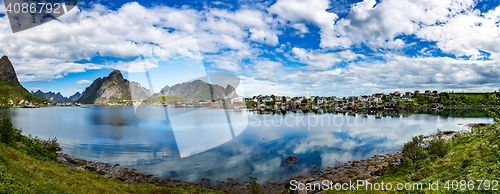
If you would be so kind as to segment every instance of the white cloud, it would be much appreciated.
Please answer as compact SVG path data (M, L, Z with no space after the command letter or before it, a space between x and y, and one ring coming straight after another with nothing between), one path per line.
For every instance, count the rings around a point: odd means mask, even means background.
M262 60L258 61L254 61L253 63L254 65L252 66L253 70L252 72L251 70L251 74L263 79L277 80L275 78L279 76L283 76L285 74L286 70L290 70L290 69L286 67L282 64L283 63L266 60Z
M295 23L297 24L293 24L292 27L299 31L301 34L308 33L309 31L305 24L301 23Z
M277 45L279 31L275 29L274 19L263 11L246 9L231 11L212 9L198 11L193 9L183 8L179 9L162 6L146 8L133 1L124 5L116 11L111 10L99 4L95 4L93 8L88 10L81 10L77 8L55 20L34 28L13 34L7 17L0 18L0 40L2 44L0 52L10 57L13 61L21 81L51 80L62 77L69 72L82 72L90 68L118 68L121 64L107 63L103 65L83 64L74 64L70 61L89 60L97 56L112 57L131 59L136 58L141 54L147 57L155 56L163 60L178 56L191 57L200 57L194 52L212 53L233 58L229 62L210 55L206 56L206 60L223 69L238 70L242 60L256 55L260 50L250 46L254 42L271 45ZM194 43L188 37L193 37L197 38Z
M80 81L76 81L76 85L86 85L92 83L92 81L88 80L78 80Z
M365 0L354 5L351 9L347 17L335 21L335 26L329 30L324 30L321 34L321 46L325 48L331 48L340 47L347 48L353 45L364 43L372 49L383 48L395 48L404 46L399 39L393 40L396 36L405 34L407 35L415 33L424 26L434 25L438 22L447 22L451 17L468 11L476 3L472 0L445 0L441 1L421 0L417 1L401 0L388 0L378 3L374 0ZM394 43L395 40L400 43Z
M492 59L500 59L500 48L497 46L500 45L500 28L497 23L500 22L500 7L498 7L484 14L482 14L477 11L465 12L464 14L453 16L446 24L425 27L416 33L417 36L426 40L432 41L436 41L438 46L443 52L453 54L457 56L470 56L474 59L481 58L482 53L478 52L481 51L490 52Z
M493 91L499 89L497 84L500 80L500 64L495 61L471 61L460 59L454 59L445 57L437 58L412 58L404 56L395 55L386 58L387 62L363 62L350 63L347 67L321 71L297 71L291 72L279 77L275 77L277 83L293 83L303 86L300 92L321 95L336 95L345 96L376 93L377 92L394 92L394 90L407 91L429 89L437 89L441 91L463 90L468 91Z
M325 53L320 51L308 50L302 48L298 48L294 47L291 51L298 60L303 63L309 65L310 69L319 69L324 70L333 67L338 63L344 61L348 62L353 60L359 57L363 57L362 55L356 54L349 50L339 52L335 52Z
M483 14L473 9L474 0L445 0L441 1L425 0L386 0L378 3L374 0L366 0L352 5L346 17L340 18L331 11L331 3L326 0L279 0L268 8L264 4L253 7L243 7L233 11L207 7L202 11L184 7L178 9L164 6L144 7L135 2L126 4L115 11L99 4L88 10L75 9L58 19L28 30L13 34L7 17L0 18L0 53L7 55L12 60L20 81L35 81L59 79L72 72L84 72L90 69L113 68L134 72L143 72L136 67L156 68L159 60L164 61L185 57L204 62L214 68L241 73L246 83L245 92L252 94L280 93L285 94L315 93L323 94L342 93L350 95L358 91L370 92L389 91L400 89L465 89L471 91L489 91L497 89L495 85L499 81L500 31L498 24L500 20L500 7ZM425 47L421 51L424 57L410 57L391 53L408 46L399 35L412 35L425 41L436 42L435 47ZM315 32L310 26L319 27L320 45L296 45L292 42L280 42L281 35L289 28L293 30L291 34L303 37L308 33ZM75 62L90 60L97 56L114 57L130 60L140 55L155 59L138 63L110 62L99 64ZM434 57L430 54L433 49L458 56L471 56L470 60L456 59L444 57ZM355 53L353 48L358 48L364 44L376 52L372 56ZM490 60L482 61L486 56L483 52L491 53ZM338 67L344 61L347 67ZM268 58L261 54L274 55Z
M261 94L269 94L286 95L290 95L292 96L301 94L297 92L292 90L291 85L293 88L293 86L297 87L299 85L295 84L285 84L259 79L255 77L239 76L241 80L240 87L244 88L244 94L237 93L239 94L239 95L248 97L253 96L255 96Z
M331 13L326 11L330 6L330 1L326 0L279 0L267 10L271 13L276 14L282 18L287 20L293 23L310 23L316 25L324 31L332 29L334 22L338 17L335 13Z

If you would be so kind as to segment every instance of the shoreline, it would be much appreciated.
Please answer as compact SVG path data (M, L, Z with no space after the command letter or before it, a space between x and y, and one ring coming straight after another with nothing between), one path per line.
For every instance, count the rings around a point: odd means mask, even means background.
M320 183L325 180L335 183L343 183L351 181L364 180L372 182L382 176L393 167L398 166L403 162L401 148L388 153L375 155L369 158L345 162L345 163L338 162L322 169L312 166L309 175L303 175L293 176L283 181L273 182L268 181L261 185L261 190L265 193L277 193L283 190L285 191L291 187L290 181L294 180L300 183ZM114 165L107 163L92 161L74 157L63 153L58 153L59 157L58 162L68 167L80 169L94 172L106 178L118 179L123 182L131 184L150 183L158 186L167 187L181 187L185 186L198 187L202 187L224 192L225 193L238 193L242 191L251 191L251 183L248 181L234 181L230 178L223 180L212 180L205 178L201 179L202 183L195 183L168 178L163 179L155 175L139 173L135 168L123 168L118 164ZM468 130L460 131L443 131L443 137L448 141L454 136L466 134ZM438 134L436 132L424 136L424 147L427 147L430 141ZM475 123L467 125L469 129L476 126L484 126L484 123Z

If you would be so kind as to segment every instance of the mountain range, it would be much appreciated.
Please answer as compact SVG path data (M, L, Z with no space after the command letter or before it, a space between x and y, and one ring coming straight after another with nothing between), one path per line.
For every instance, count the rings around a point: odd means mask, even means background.
M233 98L237 96L234 86L229 85L225 88L221 86L207 83L201 80L193 80L195 81L181 83L170 87L168 85L161 89L159 93L153 96L157 96L174 95L179 96L191 101L204 100L216 100L228 98Z
M119 70L115 70L105 77L95 79L91 85L87 87L83 93L78 92L68 98L61 95L62 94L50 91L45 93L40 90L34 92L30 92L23 87L18 80L16 73L12 64L6 55L0 58L0 103L6 103L10 100L22 100L41 103L48 102L58 103L75 102L85 104L98 104L117 101L123 99L146 99L161 96L178 96L186 99L190 101L205 100L215 100L231 98L238 96L235 91L234 87L230 85L224 87L214 84L207 83L201 80L197 80L181 83L171 86L166 86L161 89L159 93L153 94L147 89L143 87L138 83L125 79Z
M33 92L30 93L36 96L45 98L51 102L54 103L63 103L74 102L81 96L80 92L77 92L73 95L68 98L69 97L66 97L62 96L60 92L56 93L50 91L46 93L43 92L39 90L35 92L31 91Z
M0 58L0 103L6 103L10 100L14 100L18 101L22 100L32 102L41 103L48 102L48 100L42 97L38 97L32 94L20 84L13 66L11 62L6 55Z
M121 99L146 99L161 96L180 96L190 101L205 100L215 100L227 98L233 98L237 96L234 88L230 85L224 87L217 85L213 85L200 80L196 80L182 83L169 87L168 85L161 89L159 93L153 94L147 89L143 87L138 83L130 81L124 78L119 70L115 70L106 77L98 78L83 92L81 96L76 102L85 104L104 103L117 101Z

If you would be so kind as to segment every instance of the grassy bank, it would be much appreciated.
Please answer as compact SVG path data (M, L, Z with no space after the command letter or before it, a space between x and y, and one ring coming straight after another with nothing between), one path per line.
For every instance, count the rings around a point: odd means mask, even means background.
M498 193L500 189L500 123L499 117L500 110L498 109L489 112L494 118L495 123L483 126L477 125L472 127L470 132L465 133L453 136L449 141L445 140L439 131L430 142L422 142L422 136L417 136L403 146L402 153L404 160L400 165L396 166L393 165L389 166L390 170L378 179L370 180L372 185L368 187L361 186L356 192L367 193L384 193L388 192L399 193L473 193ZM392 190L383 191L375 189L377 184L380 189L383 184L387 190L388 183L392 186ZM397 185L400 185L402 190L398 190ZM407 186L408 190L403 187ZM335 193L331 191L327 193Z
M160 187L152 184L131 184L125 183L117 179L109 179L103 177L97 173L75 168L67 167L56 162L58 156L55 152L59 150L57 142L55 138L49 141L44 141L34 137L30 137L22 136L20 130L13 128L9 117L4 115L0 122L0 193L221 193L204 188L183 187L175 188Z

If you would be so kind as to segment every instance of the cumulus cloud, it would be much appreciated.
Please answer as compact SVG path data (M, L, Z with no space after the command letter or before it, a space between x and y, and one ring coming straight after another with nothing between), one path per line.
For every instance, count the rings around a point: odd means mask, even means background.
M248 77L250 76L240 76L241 81L241 85L240 87L244 89L244 93L238 93L239 95L246 96L253 96L261 94L266 94L289 95L293 95L291 96L302 94L292 90L296 87L299 87L299 84L291 83L283 84L285 83L279 83L275 81L271 81L258 78L254 76Z
M294 54L294 57L304 64L308 64L310 69L322 69L322 70L330 68L334 66L338 63L343 61L348 62L353 60L359 57L363 57L363 55L357 54L349 50L337 52L332 52L326 53L321 51L307 50L302 48L298 48L294 47L291 52Z
M429 26L423 28L416 33L417 36L430 41L436 41L439 48L445 52L459 56L470 56L474 59L479 59L483 55L480 51L491 53L491 59L499 59L500 55L500 49L498 46L500 43L500 28L497 23L500 22L500 7L497 8L483 14L477 10L465 12L464 14L455 16L449 19L449 21L441 25Z
M378 3L374 0L365 0L354 5L347 17L336 21L334 30L322 34L322 40L321 45L324 47L348 47L354 44L359 44L364 43L374 50L381 47L389 47L402 46L402 44L394 44L393 41L402 41L394 37L405 34L413 34L423 26L434 25L439 22L447 22L450 16L456 15L471 8L474 4L473 0L456 1L456 0L437 1L419 0L421 1L393 0L389 0Z
M441 91L461 90L470 91L493 91L498 89L496 84L500 81L500 72L499 63L495 61L471 61L463 59L455 59L446 57L432 58L413 58L405 56L396 55L387 57L386 62L371 62L363 61L352 63L345 67L332 69L321 71L295 71L275 79L279 82L286 83L293 83L301 85L304 93L319 94L325 95L332 94L343 96L366 94L381 92L407 91L427 89L437 89Z
M163 6L147 8L133 1L116 10L111 10L99 4L95 4L93 8L86 10L76 8L58 19L35 28L13 34L10 29L8 18L4 17L0 18L0 40L3 44L0 48L0 53L7 55L12 59L22 81L50 80L59 78L69 72L82 72L90 68L114 68L122 64L107 63L103 65L91 64L84 65L72 62L83 60L90 60L96 56L126 59L132 59L142 55L150 57L154 56L164 60L174 57L200 57L193 52L215 53L232 57L237 65L239 61L260 52L249 45L253 43L277 45L279 31L274 29L273 18L263 11L248 9L233 11L210 9L200 11L186 8L179 9ZM215 67L232 70L231 66L208 56L206 60L213 63ZM196 41L192 41L185 37L194 37Z
M296 24L303 23L313 24L322 30L320 31L321 41L320 46L324 48L348 48L353 45L365 44L375 51L378 48L400 48L405 46L402 40L396 37L400 35L407 35L414 34L421 29L430 26L440 26L436 23L445 23L451 20L455 19L456 16L473 11L472 7L476 4L474 0L448 0L440 1L420 0L416 1L404 0L388 0L377 3L375 0L366 0L352 5L346 17L340 18L334 13L328 11L331 7L330 2L325 0L306 1L296 0L279 0L269 8L269 12L277 15L281 18L289 22L293 23L292 27L304 33L306 32L306 27ZM464 18L456 18L459 21Z
M230 10L208 7L198 10L187 7L175 8L164 6L145 7L135 2L125 4L114 11L98 3L87 9L75 8L60 18L34 28L13 34L7 16L0 17L0 53L7 55L12 60L20 81L42 81L62 78L69 73L85 72L90 69L113 68L133 72L141 72L158 67L159 61L167 61L184 57L203 62L212 68L242 74L246 94L280 93L285 94L336 94L354 95L362 93L410 89L462 89L472 91L490 91L496 89L495 83L499 82L500 33L500 7L482 13L474 9L475 0L385 0L378 3L374 0L366 0L347 6L344 0L339 5L326 0L279 0L274 3L262 3L253 7L245 6ZM401 50L416 44L422 47L417 57L405 55ZM95 64L89 61L97 57L108 57L120 59ZM299 41L298 45L291 39L299 39L305 36L319 38L319 45L314 41ZM435 56L431 51L437 50L450 57ZM149 60L129 62L141 55ZM408 38L425 42L432 46L408 41ZM337 14L339 6L350 8ZM369 47L368 51L363 51L364 46ZM313 26L319 29L309 29Z
M334 21L339 17L334 13L329 12L325 11L330 7L330 1L326 0L314 0L310 1L306 0L279 0L267 10L271 13L276 14L282 18L287 20L293 23L310 23L315 25L322 29L323 31L327 31L333 28ZM300 26L301 32L306 30L305 26Z
M75 82L77 83L75 84L80 85L86 85L92 83L92 81L88 80L80 80Z

